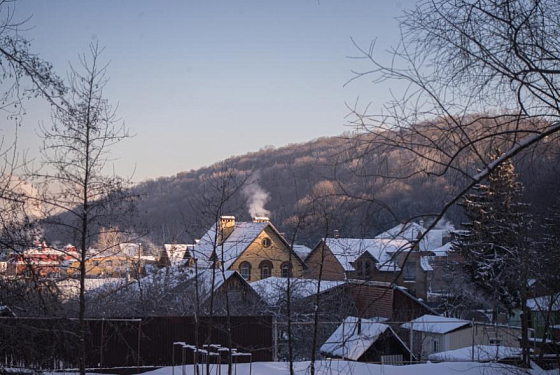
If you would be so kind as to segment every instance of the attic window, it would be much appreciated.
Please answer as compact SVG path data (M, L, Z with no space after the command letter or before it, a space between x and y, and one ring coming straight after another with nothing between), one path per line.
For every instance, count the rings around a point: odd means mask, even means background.
M272 242L270 238L266 237L262 239L261 243L263 247L267 248L271 246Z

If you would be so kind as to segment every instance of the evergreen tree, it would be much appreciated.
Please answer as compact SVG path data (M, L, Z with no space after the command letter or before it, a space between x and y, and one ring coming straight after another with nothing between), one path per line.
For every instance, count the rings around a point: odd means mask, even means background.
M522 184L516 181L516 175L511 161L507 160L498 166L489 176L486 183L479 184L474 188L474 192L466 196L461 204L468 221L464 226L465 230L458 233L452 248L464 257L463 267L476 287L494 302L494 306L503 308L510 312L521 304L523 289L527 286L522 284L529 276L529 264L532 249L531 242L528 236L532 223L531 217L528 213L528 205L521 202ZM490 156L492 161L501 155L499 150Z

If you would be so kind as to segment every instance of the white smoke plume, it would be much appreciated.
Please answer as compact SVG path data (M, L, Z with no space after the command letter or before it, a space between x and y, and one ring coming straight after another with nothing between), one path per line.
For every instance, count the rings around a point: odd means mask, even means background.
M445 218L446 217L442 217L436 224L434 228L437 229L442 229L453 230L455 229L453 223Z
M264 190L259 184L258 174L255 174L248 183L242 190L244 195L247 199L248 210L251 217L260 216L258 217L266 216L266 217L270 216L271 212L263 207L270 199L269 193Z

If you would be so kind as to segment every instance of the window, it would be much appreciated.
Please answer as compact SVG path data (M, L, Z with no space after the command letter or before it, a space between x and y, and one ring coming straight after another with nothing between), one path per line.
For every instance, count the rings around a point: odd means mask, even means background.
M105 265L108 267L112 267L113 263L112 265L112 260L109 260L105 262Z
M371 277L371 263L368 261L366 261L365 264L365 274L368 279Z
M92 262L93 266L95 267L99 266L100 262L99 264L99 261L95 261L97 260L93 261Z
M362 262L360 261L358 262L357 263L357 267L356 267L358 271L358 277L363 277L363 269Z
M285 278L291 277L292 273L292 267L290 263L288 262L286 262L282 264L281 269L281 276Z
M251 264L247 262L242 262L240 265L240 273L242 277L246 280L250 280L251 270Z
M435 339L434 337L433 342L433 353L435 353L439 352L439 339Z
M261 243L263 247L267 248L271 246L272 242L270 238L266 237L264 238L263 238Z
M272 268L273 268L272 264L270 261L266 260L264 261L262 261L259 266L260 269L261 279L265 279L266 278L271 277Z
M405 262L404 273L404 280L407 281L414 281L416 278L416 266L415 262L407 262L406 264Z

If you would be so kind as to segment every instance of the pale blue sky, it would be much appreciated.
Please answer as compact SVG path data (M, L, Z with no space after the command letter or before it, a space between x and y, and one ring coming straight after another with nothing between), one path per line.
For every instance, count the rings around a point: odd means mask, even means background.
M329 1L325 0L233 1L99 0L95 1L17 0L18 18L33 15L28 24L33 28L21 33L33 40L32 48L64 75L69 61L76 63L78 54L87 51L89 42L96 40L106 47L102 60L111 62L108 73L111 78L105 94L114 103L119 103L119 114L136 136L114 149L116 171L127 176L136 168L134 180L165 176L207 165L230 156L258 150L266 145L282 146L323 136L337 135L345 131L346 102L354 102L359 95L361 102L371 102L376 109L389 97L389 87L373 85L365 79L343 88L343 84L352 77L351 70L368 66L346 57L356 54L350 38L365 46L374 38L378 39L379 52L398 42L398 17L404 8L410 9L416 1ZM28 148L33 156L39 146L34 131L39 120L49 121L49 112L44 104L33 103L20 131L21 148Z

